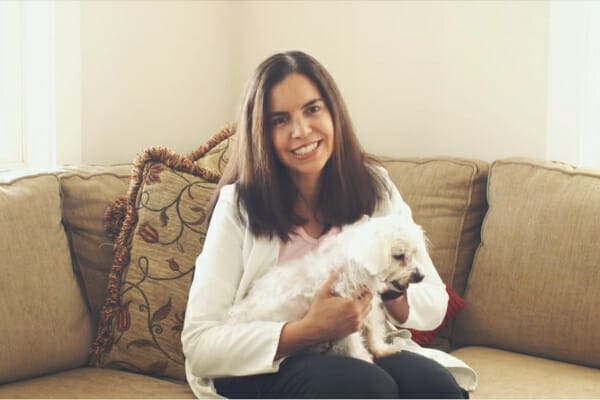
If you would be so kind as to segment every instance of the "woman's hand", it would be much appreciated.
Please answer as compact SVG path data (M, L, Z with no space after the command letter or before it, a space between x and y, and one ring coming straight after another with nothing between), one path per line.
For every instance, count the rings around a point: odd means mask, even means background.
M367 290L359 290L350 298L343 298L332 293L332 287L339 275L340 271L332 273L317 293L309 310L302 319L286 323L282 329L275 358L275 360L294 353L309 346L331 340L339 339L357 331L361 326L364 319L371 307L372 294Z
M372 293L366 288L357 290L350 298L341 297L332 293L332 287L341 273L339 270L330 275L326 281L318 291L308 312L302 320L319 341L323 341L339 339L359 330L365 317L369 312L371 308Z
M409 311L410 311L405 290L405 292L398 297L392 297L388 299L383 298L383 303L386 308L391 316L399 323L404 323L408 319Z

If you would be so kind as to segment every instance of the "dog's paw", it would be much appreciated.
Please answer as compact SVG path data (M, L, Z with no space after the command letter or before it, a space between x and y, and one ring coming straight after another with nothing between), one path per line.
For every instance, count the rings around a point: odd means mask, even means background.
M390 356L397 353L401 352L401 350L398 346L391 344L380 344L382 345L378 345L375 349L372 349L373 356L376 358L380 358Z

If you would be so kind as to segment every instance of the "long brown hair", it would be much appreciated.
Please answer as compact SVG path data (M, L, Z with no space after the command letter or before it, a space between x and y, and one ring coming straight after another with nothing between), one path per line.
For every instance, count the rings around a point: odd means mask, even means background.
M297 73L306 76L318 89L332 117L334 130L334 149L321 174L316 206L322 216L322 223L326 229L332 226L339 226L357 221L363 214L372 215L385 190L385 183L372 167L378 162L363 150L356 137L345 103L332 77L320 63L309 55L299 51L274 54L259 65L248 83L244 94L236 131L236 146L220 181L211 205L211 212L217 199L220 188L226 184L237 183L237 205L245 208L251 232L258 236L277 236L287 242L292 227L307 222L293 210L299 194L285 167L277 157L273 145L268 118L268 97L272 88L290 74Z

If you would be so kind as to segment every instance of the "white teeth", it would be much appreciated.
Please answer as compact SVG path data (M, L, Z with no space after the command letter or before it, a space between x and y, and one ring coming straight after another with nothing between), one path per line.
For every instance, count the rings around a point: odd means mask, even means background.
M318 142L316 142L309 145L301 147L301 148L294 150L293 151L294 154L299 155L304 155L314 150L318 146Z

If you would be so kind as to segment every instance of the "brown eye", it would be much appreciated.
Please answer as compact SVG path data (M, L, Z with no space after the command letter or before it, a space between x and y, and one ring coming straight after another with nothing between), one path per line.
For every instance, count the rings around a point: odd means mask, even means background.
M282 116L278 116L271 119L271 125L272 127L276 127L283 124L287 121L286 117Z
M315 105L312 106L307 109L307 110L309 114L314 114L320 111L321 108L319 106Z
M401 254L397 255L393 255L393 258L398 261L403 261L401 262L405 261L405 254Z

